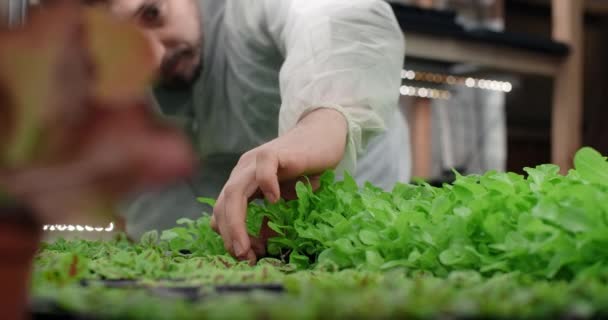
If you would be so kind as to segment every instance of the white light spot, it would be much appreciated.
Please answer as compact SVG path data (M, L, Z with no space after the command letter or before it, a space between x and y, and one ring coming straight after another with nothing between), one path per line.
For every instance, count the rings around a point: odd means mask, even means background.
M111 232L115 229L113 221L106 228L100 227L96 227L76 225L44 225L42 230L55 231L67 231L74 232L72 231L85 232Z
M470 88L471 88L475 87L475 83L476 83L475 79L471 78L467 78L465 82L465 85Z
M422 88L418 89L418 95L423 98L426 98L428 95L428 90L425 88Z
M498 81L490 81L490 89L495 91L499 91L500 89L500 85Z
M507 93L512 91L512 84L508 82L505 82L502 86L502 91L507 92Z
M493 88L495 81L489 80L485 80L485 85L484 89L489 90L493 90Z
M406 70L402 70L401 73L401 78L404 79L406 78L407 71Z
M414 71L410 70L407 70L405 74L405 78L409 80L414 80L416 77L416 73Z
M407 95L408 93L408 87L406 86L401 86L400 89L400 94L403 95Z

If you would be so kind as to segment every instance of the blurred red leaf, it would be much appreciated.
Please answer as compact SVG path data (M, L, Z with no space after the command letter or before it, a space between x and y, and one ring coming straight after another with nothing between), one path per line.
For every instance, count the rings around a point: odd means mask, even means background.
M108 99L122 99L142 94L142 85L151 80L155 63L153 53L148 42L137 29L128 22L109 19L106 14L98 9L89 8L85 10L86 20L86 25L88 32L88 47L95 63L96 80L94 88L94 94L101 98Z
M78 44L79 30L74 11L64 9L55 11L53 15L43 15L36 17L24 28L16 31L0 33L0 84L3 88L4 96L0 115L8 125L2 132L2 153L0 159L0 164L9 167L18 167L40 156L40 152L44 147L46 134L59 134L60 130L47 130L59 123L67 126L85 110L80 107L88 94L87 90L88 76L82 50Z

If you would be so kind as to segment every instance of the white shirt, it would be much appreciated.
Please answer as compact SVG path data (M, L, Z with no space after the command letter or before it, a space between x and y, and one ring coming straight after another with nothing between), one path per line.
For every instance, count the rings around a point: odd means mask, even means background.
M408 182L410 169L409 137L405 120L398 108L400 76L405 54L403 35L389 5L382 0L200 0L204 38L203 73L191 92L184 97L181 103L172 97L158 96L162 110L182 119L191 135L202 162L201 171L191 180L155 194L141 195L129 209L129 228L140 234L148 228L167 228L182 216L199 216L201 208L195 201L196 196L217 197L240 155L289 131L307 113L317 108L332 108L342 113L348 121L348 141L345 155L338 169L352 172L360 183L369 181L388 190L398 181Z

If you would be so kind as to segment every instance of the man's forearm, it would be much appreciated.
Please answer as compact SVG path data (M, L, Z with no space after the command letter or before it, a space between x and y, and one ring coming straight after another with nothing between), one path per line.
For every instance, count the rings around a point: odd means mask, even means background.
M348 124L346 118L339 112L335 110L326 108L321 108L307 114L298 122L297 126L286 134L274 141L278 147L293 150L304 157L304 166L307 173L319 173L325 170L336 167L341 161L344 155L347 143L348 131Z

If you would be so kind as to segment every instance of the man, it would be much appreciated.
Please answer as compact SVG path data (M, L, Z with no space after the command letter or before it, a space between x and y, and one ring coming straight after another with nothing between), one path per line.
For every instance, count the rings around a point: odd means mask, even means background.
M222 235L227 250L240 259L255 260L262 252L254 250L245 229L246 207L250 200L260 195L272 202L293 193L293 183L303 175L313 176L331 168L353 172L359 182L368 181L389 189L395 182L408 180L409 171L409 145L406 124L397 107L404 48L402 33L388 4L378 0L102 0L116 16L134 20L144 30L156 50L162 84L157 96L164 112L179 120L190 135L199 154L202 168L192 179L159 192L140 196L129 205L127 212L129 231L136 235L150 229L171 227L177 218L199 216L204 207L195 201L197 196L218 197L211 225Z

